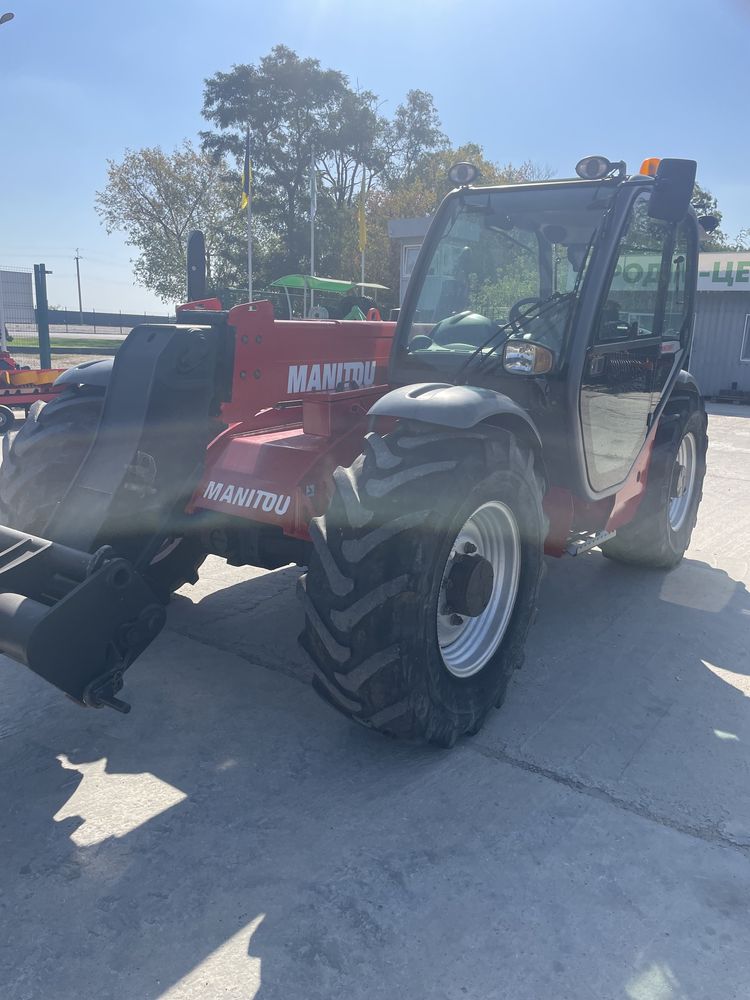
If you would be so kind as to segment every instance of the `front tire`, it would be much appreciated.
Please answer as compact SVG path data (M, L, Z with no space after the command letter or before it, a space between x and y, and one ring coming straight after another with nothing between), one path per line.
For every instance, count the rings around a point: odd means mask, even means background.
M316 663L314 688L327 701L354 721L388 734L451 746L460 735L477 733L492 707L501 705L514 670L521 665L526 636L535 612L542 564L543 535L542 488L534 466L534 456L509 430L491 427L459 432L405 423L386 436L367 434L365 452L351 467L334 472L335 491L327 514L310 523L314 546L308 572L299 582L307 619L301 641Z

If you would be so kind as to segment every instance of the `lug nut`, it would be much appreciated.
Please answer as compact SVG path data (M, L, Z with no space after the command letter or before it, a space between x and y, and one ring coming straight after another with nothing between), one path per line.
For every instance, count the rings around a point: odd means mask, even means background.
M458 626L463 624L463 619L461 615L455 614L450 615L450 624L454 626Z
M472 554L477 551L477 547L474 543L470 542L466 542L464 545L463 550L465 554Z

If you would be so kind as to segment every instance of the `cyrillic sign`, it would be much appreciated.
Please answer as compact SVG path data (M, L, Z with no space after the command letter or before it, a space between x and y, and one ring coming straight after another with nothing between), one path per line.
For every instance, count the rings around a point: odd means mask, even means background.
M721 252L699 254L698 291L743 291L750 292L750 252Z
M706 291L743 291L750 292L750 251L746 252L723 252L703 253L699 255L697 290L701 292ZM613 282L611 288L612 292L631 290L633 291L655 289L658 285L661 262L661 256L644 254L621 258L617 263Z

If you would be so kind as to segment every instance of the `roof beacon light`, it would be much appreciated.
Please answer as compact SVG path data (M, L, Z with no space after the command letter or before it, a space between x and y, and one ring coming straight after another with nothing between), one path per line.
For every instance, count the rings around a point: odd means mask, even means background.
M465 187L473 183L479 176L479 169L474 165L470 163L461 161L455 164L450 169L448 175L450 181L457 187Z
M645 158L641 165L639 173L641 175L655 177L661 160L657 157Z
M575 170L577 175L582 179L593 180L604 178L612 170L615 165L610 162L608 158L600 155L593 155L582 158L576 165Z

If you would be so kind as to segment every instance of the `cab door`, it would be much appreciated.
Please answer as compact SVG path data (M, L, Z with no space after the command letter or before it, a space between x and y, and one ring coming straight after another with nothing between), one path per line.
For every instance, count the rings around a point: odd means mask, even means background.
M666 337L665 317L669 308L669 331L682 330L678 312L686 307L685 256L681 264L674 264L678 226L649 217L650 192L644 190L635 197L620 239L611 272L599 305L585 359L580 395L580 416L588 480L593 491L602 492L624 481L647 437L650 420L674 364L678 363L682 350ZM680 294L680 266L683 278ZM681 343L679 332L675 342Z

